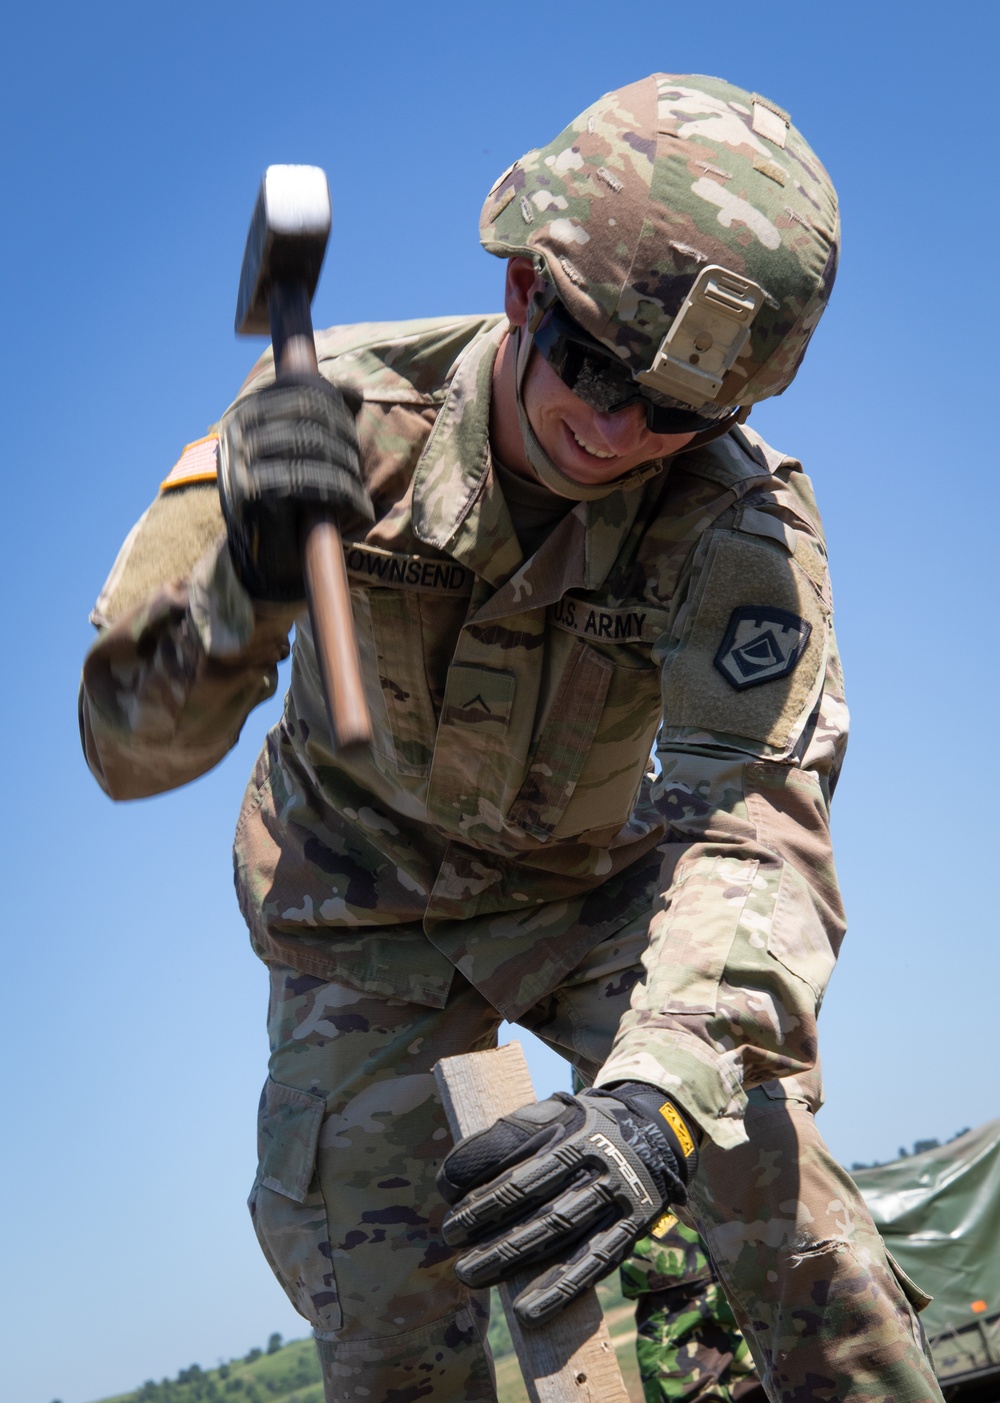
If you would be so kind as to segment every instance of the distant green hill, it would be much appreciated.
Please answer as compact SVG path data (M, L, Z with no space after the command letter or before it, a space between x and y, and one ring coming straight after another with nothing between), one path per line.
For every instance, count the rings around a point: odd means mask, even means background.
M316 1347L311 1340L294 1340L282 1345L280 1336L272 1336L266 1350L252 1350L241 1360L232 1360L216 1369L203 1369L194 1363L173 1379L149 1380L131 1393L121 1393L101 1403L323 1403L323 1383L320 1378L320 1364L316 1357Z
M310 1338L282 1344L280 1336L272 1336L266 1350L253 1349L244 1358L234 1359L214 1369L203 1369L196 1364L181 1370L175 1379L150 1380L134 1390L99 1403L323 1403L323 1391L314 1344ZM621 1297L616 1276L599 1286L599 1293L625 1379L634 1403L643 1403L635 1362L632 1306ZM494 1297L489 1339L496 1363L499 1403L526 1403L526 1396L500 1304Z
M134 1391L118 1395L101 1403L323 1403L323 1392L319 1366L313 1341L305 1339L283 1344L279 1336L272 1336L267 1352L253 1349L244 1358L232 1360L214 1369L204 1370L196 1364L181 1370L175 1379L149 1380Z

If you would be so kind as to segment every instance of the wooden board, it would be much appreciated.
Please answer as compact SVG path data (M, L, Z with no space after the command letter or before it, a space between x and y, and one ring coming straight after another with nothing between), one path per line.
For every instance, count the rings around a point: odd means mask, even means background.
M499 1293L531 1403L630 1403L595 1290L589 1290L546 1325L529 1331L521 1328L510 1303L529 1281L531 1273L522 1273L499 1287ZM498 1049L443 1059L435 1066L435 1075L453 1134L458 1138L486 1128L500 1116L536 1100L521 1046L515 1042Z

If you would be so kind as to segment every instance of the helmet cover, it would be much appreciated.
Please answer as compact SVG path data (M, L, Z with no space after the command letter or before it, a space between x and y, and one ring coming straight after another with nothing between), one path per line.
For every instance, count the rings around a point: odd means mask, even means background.
M826 171L786 114L767 100L712 76L655 74L601 97L546 146L530 152L505 172L491 190L480 216L480 242L493 255L532 257L571 316L641 378L651 373L674 323L715 273L749 281L761 293L737 354L708 389L680 396L686 403L744 407L783 391L791 381L832 291L840 246L837 197ZM681 340L684 361L697 362L696 342Z

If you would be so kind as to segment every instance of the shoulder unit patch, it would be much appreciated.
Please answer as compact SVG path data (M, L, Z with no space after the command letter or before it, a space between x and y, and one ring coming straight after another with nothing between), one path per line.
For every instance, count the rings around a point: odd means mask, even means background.
M794 613L777 607L748 605L735 608L731 613L724 637L714 659L714 665L733 688L740 690L787 676L794 670L806 647L811 631L811 624Z

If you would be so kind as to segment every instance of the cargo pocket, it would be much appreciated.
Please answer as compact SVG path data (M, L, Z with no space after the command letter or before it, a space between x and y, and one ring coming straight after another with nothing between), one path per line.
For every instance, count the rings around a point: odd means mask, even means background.
M296 1310L315 1328L328 1330L340 1328L342 1317L332 1266L326 1208L316 1180L316 1154L325 1108L324 1097L283 1085L269 1078L262 1093L258 1121L258 1173L248 1202L254 1227L265 1257Z

